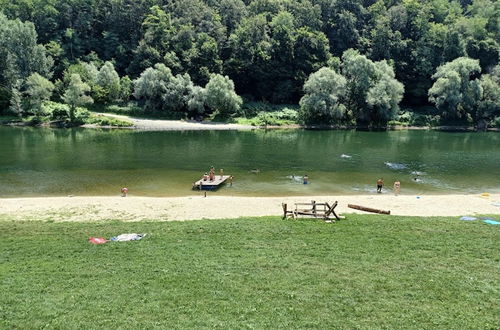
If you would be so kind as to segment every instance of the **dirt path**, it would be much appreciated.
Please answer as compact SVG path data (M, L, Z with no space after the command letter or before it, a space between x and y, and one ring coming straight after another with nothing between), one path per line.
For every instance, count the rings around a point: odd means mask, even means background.
M151 119L144 119L122 115L119 115L107 113L97 113L98 115L102 115L119 119L129 121L133 123L133 128L139 130L157 130L155 131L164 130L248 130L255 129L255 127L247 125L234 124L211 122L199 122L193 121L173 120Z

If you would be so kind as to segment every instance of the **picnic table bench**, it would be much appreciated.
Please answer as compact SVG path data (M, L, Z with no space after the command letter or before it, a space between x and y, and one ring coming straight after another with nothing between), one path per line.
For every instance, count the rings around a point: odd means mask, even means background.
M339 203L336 200L331 206L328 202L322 203L316 203L314 200L309 203L295 203L295 208L291 210L288 210L288 206L286 203L282 203L283 211L283 219L290 217L294 219L303 216L318 218L321 218L326 221L327 220L334 222L342 218L336 214L335 209ZM333 214L334 218L331 217Z

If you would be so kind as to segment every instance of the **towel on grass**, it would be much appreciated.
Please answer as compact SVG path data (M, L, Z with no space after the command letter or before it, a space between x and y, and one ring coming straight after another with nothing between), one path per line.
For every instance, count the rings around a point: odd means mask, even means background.
M111 238L111 241L115 241L120 242L128 241L139 240L146 236L146 234L140 234L132 233L130 234L122 234Z
M475 217L465 216L463 216L459 219L461 220L468 221L473 221L478 219Z
M482 221L488 224L495 225L500 225L500 222L492 220L484 220Z

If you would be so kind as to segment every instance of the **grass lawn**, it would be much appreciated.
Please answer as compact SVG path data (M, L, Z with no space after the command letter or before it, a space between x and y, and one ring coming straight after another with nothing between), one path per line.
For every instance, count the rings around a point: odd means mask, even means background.
M16 222L0 217L0 328L76 328L223 328L234 329L257 328L397 328L488 329L499 328L499 227L479 222L460 221L456 218L428 218L369 215L351 215L335 225L313 220L285 220L275 217L177 222L144 222L128 223L113 221L97 223ZM142 241L93 245L87 242L89 236L109 237L130 232L149 233Z

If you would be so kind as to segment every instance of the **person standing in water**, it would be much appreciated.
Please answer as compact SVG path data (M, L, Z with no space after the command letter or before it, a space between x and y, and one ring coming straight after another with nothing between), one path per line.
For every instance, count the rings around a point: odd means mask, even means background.
M309 178L307 174L303 176L303 184L308 184L309 182Z
M399 195L400 191L400 188L401 184L399 180L398 180L394 182L394 193L396 196Z
M381 193L382 192L383 182L383 178L379 178L377 181L377 193Z

